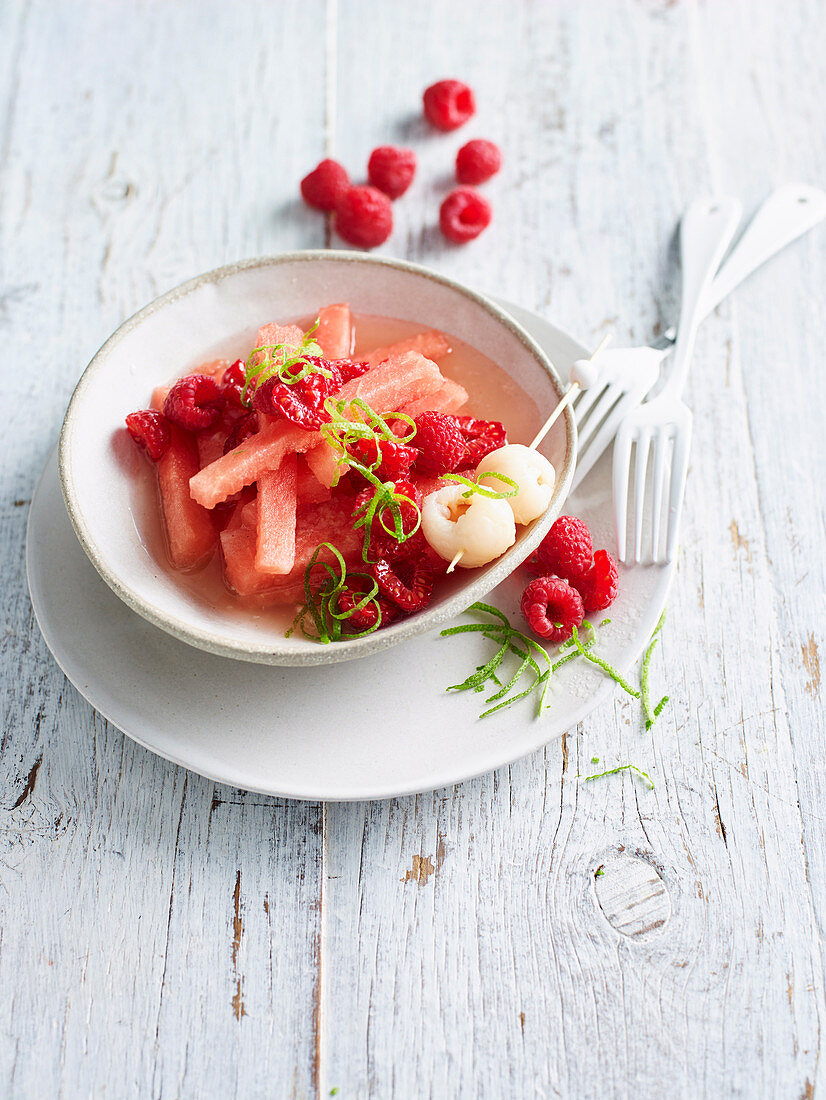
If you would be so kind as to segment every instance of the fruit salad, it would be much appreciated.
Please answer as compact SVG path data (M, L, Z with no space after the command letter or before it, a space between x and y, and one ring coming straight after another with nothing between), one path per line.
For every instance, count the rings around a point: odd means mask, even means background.
M517 525L531 522L546 509L553 491L554 469L543 456L519 444L510 444L502 421L469 415L467 387L446 372L456 341L436 329L417 331L386 344L365 347L364 331L345 303L323 307L312 325L265 323L245 359L212 361L152 393L151 407L128 415L126 428L155 469L168 558L173 570L195 575L220 567L226 589L241 602L298 609L293 628L326 642L365 634L427 608L447 571L475 568L497 558L515 542ZM519 396L500 385L496 396L514 405Z

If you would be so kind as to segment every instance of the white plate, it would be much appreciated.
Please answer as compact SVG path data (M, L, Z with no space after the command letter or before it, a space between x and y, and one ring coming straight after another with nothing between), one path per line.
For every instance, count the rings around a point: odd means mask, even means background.
M267 794L306 799L351 800L398 796L452 784L513 761L574 726L618 688L593 667L573 660L555 674L550 708L537 720L533 696L480 722L483 696L471 692L447 693L444 688L463 679L492 654L491 644L473 634L444 638L436 631L364 660L311 668L277 668L248 664L199 651L156 628L129 609L102 581L77 541L62 501L55 454L51 455L33 498L27 534L27 567L32 602L40 628L59 665L82 695L112 723L149 750L214 780ZM624 672L638 659L663 609L674 566L641 566L621 570L620 595L610 611L611 622L599 631L598 651ZM566 505L565 511L580 516L590 525L596 546L614 547L609 457L605 455ZM510 305L506 306L562 368L586 352L580 345L539 316ZM488 596L517 623L519 595L528 577L521 570Z

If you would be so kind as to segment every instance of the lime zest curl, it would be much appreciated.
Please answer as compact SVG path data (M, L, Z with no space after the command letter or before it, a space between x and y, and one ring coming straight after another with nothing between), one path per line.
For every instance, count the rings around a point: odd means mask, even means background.
M332 543L322 542L315 549L304 571L304 585L305 603L299 610L286 636L290 637L299 627L305 637L323 644L362 637L376 631L382 625L382 613L378 598L378 584L369 574L362 572L350 572L340 551ZM376 607L376 621L371 626L359 631L345 630L348 620L355 614L369 606ZM359 592L360 597L350 609L342 610L339 605L339 599L344 589L355 581L362 585L366 582L367 588ZM313 569L320 569L326 574L318 585L313 586ZM319 559L325 549L333 555L333 562Z
M515 497L519 491L519 486L518 482L506 475L493 471L485 471L477 475L476 482L461 475L453 473L447 473L443 475L444 480L451 481L464 485L468 488L461 496L468 498L475 494L491 499L506 499ZM482 478L494 478L510 486L509 490L497 491L479 484Z
M658 635L664 623L666 613L664 609L650 640L643 658L641 673L641 692L642 704L646 720L645 725L646 731L651 728L669 700L668 695L663 696L653 709L650 700L649 678L651 659L655 648L659 640Z
M645 780L648 785L649 790L653 790L655 785L649 774L634 764L627 763L599 773L585 776L581 775L575 776L576 779L580 779L584 782L596 780L627 771L637 774Z
M308 361L308 357L323 357L323 348L311 338L320 324L318 318L304 335L301 344L297 346L284 344L264 345L253 348L248 357L245 366L245 381L241 395L241 402L248 407L252 404L248 394L251 384L255 381L255 389L276 375L283 384L293 385L313 374L320 374L328 378L333 378L332 372L323 367Z

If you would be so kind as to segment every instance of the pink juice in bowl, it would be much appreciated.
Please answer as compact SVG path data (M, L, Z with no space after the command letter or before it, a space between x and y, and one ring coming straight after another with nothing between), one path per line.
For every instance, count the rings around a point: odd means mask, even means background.
M131 512L142 545L158 568L172 575L191 600L210 608L287 630L304 600L303 577L309 551L307 537L315 535L311 524L320 516L333 515L337 528L320 527L318 541L346 547L347 571L373 576L376 563L363 561L360 552L363 532L354 534L352 513L356 492L367 484L355 470L345 470L340 483L331 490L315 480L311 462L318 468L319 449L316 443L315 455L305 452L276 465L283 471L291 461L296 471L299 498L290 518L290 501L278 500L278 484L268 491L276 502L271 512L276 523L283 512L294 526L298 559L290 573L292 583L284 587L284 575L273 574L273 589L256 592L256 574L250 558L258 522L254 485L229 495L236 502L209 509L216 526L215 548L206 561L193 570L175 569L170 558L169 522L164 525L158 494L158 478L132 447L133 494ZM430 349L443 380L454 384L447 415L499 421L511 442L525 443L533 437L544 419L538 407L509 374L477 348L449 335ZM423 333L434 334L426 325L379 316L351 315L345 306L331 306L320 312L321 323L315 337L331 360L368 358L378 348L390 349ZM355 614L359 627L375 629L368 616L386 621L411 612L379 592L368 606ZM449 593L466 583L468 570L445 577L446 561L437 562L435 583L440 593ZM204 445L208 431L200 432L201 463L209 471L221 449ZM191 366L190 373L208 371L220 379L229 361ZM415 462L411 477L425 492L447 483L417 475ZM408 400L406 406L417 415L429 406L427 398ZM265 326L259 333L259 343L266 343L267 331L283 334L287 326ZM404 411L405 404L387 406L370 404L377 413ZM314 583L322 581L326 572L318 566L313 572ZM314 318L296 322L303 331L311 329ZM168 387L158 387L156 403L160 405ZM357 597L366 591L369 582L359 580ZM321 462L321 477L328 476L330 463ZM238 353L246 358L252 349L239 346ZM468 397L457 406L460 386ZM267 421L266 429L276 431L269 417L258 417ZM243 559L243 568L232 570ZM231 584L240 575L242 584ZM424 547L431 559L437 557ZM423 548L419 534L419 555Z

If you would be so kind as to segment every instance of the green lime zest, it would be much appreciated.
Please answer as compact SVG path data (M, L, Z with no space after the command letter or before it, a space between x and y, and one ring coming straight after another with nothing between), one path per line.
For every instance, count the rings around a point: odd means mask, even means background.
M332 378L332 371L308 361L308 357L323 357L323 349L311 338L319 325L318 318L304 335L301 344L297 346L284 344L264 345L253 348L247 359L245 367L245 381L241 396L242 403L249 406L251 402L247 395L253 381L256 388L274 376L287 385L292 385L315 373Z
M594 654L589 652L587 647L580 640L577 627L572 628L572 640L577 653L598 667L612 679L630 695L635 698L640 698L641 693L630 686L620 673L603 659Z
M412 418L402 413L379 414L365 402L357 398L351 400L327 398L324 405L330 420L322 425L321 432L325 440L337 454L340 468L348 467L356 471L373 489L373 496L356 511L354 525L356 529L363 528L364 534L362 557L365 562L371 562L370 550L374 518L385 532L401 543L413 536L420 529L421 513L416 501L404 494L397 492L393 482L381 480L376 473L382 462L380 442L408 443L415 435L417 429ZM355 457L351 452L352 447L358 440L373 440L376 444L376 459L368 464ZM389 425L388 419L408 425L408 431L399 436ZM402 505L406 505L406 512L416 517L410 530L405 530Z
M488 604L478 602L471 605L467 612L490 616L494 621L484 621L480 623L468 623L442 630L440 635L447 636L464 633L481 633L497 645L497 650L487 663L478 667L466 680L448 687L449 691L483 691L487 682L492 681L499 688L484 701L497 704L482 711L479 717L483 718L497 712L534 693L538 693L538 715L543 712L546 688L551 670L551 661L547 652L539 643L512 627L507 617L498 609ZM496 671L510 653L518 658L516 669L503 684ZM527 688L515 694L511 694L527 672L533 677ZM542 669L540 661L547 667Z
M378 598L378 585L370 575L362 572L349 572L341 552L332 543L323 542L316 547L304 571L304 585L305 603L299 610L287 634L288 638L299 627L305 637L323 644L361 637L374 632L382 625L382 613ZM376 612L376 622L363 630L349 630L348 621L354 614L372 605ZM352 607L344 610L340 609L339 600L342 592L355 582L360 599L354 601ZM313 570L320 570L322 574L320 582L316 584ZM332 561L322 559L321 555L326 549L332 557Z
M650 639L643 658L640 681L641 685L641 699L646 721L645 726L647 730L651 728L669 700L667 695L663 696L656 706L651 706L649 680L651 659L655 648L659 639L658 635L663 625L666 612L664 610Z
M477 482L458 474L448 473L443 476L445 480L459 483L467 487L467 491L461 494L467 498L475 494L491 499L505 499L515 497L519 491L519 486L517 482L506 475L493 471L485 471L477 476ZM497 491L479 484L482 478L494 478L510 486L509 490Z
M635 773L645 780L648 785L649 789L654 789L655 785L649 774L636 765L627 763L599 773L586 776L578 775L574 778L581 779L585 782L596 780L627 771Z

